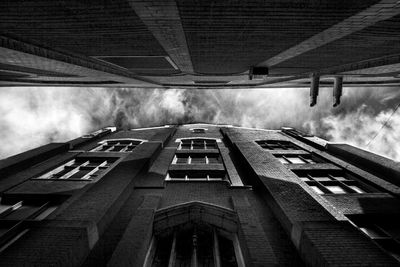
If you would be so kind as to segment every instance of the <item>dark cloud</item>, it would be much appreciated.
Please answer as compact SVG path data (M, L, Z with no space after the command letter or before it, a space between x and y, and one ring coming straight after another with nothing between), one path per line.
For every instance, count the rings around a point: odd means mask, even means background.
M68 140L103 127L115 125L125 129L177 123L204 122L226 124L248 127L278 129L283 126L289 126L305 130L332 141L347 142L389 157L400 160L400 111L393 116L387 126L381 130L374 140L367 146L368 142L374 137L391 114L393 109L400 100L400 88L345 88L342 103L338 108L332 108L332 92L328 89L321 89L318 105L312 108L309 107L309 90L297 88L279 89L228 90L130 89L82 88L49 88L3 88L0 92L0 124L1 130L0 137L4 144L0 150L0 159L49 142Z

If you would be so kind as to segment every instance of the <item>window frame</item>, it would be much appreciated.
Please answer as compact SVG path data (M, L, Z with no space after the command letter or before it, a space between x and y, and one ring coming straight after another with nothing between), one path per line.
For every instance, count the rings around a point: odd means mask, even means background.
M0 225L6 229L0 236L0 253L2 252L10 246L21 237L29 231L32 224L33 223L44 220L46 218L56 211L62 203L62 199L60 197L56 199L53 197L50 199L44 199L48 196L44 196L35 200L24 197L12 198L8 199L0 198L0 205L4 206L8 206L8 208L3 208L0 213ZM20 208L22 211L22 218L8 216L12 216L14 212L18 212ZM29 208L24 212L24 206ZM28 209L33 209L30 213Z
M207 165L218 164L222 164L222 160L221 159L220 154L200 153L193 154L187 153L178 153L180 154L175 154L175 155L171 164L176 165ZM204 163L192 163L192 158L204 158ZM218 162L216 163L210 163L210 158L216 158ZM180 158L184 158L188 159L183 163L179 163L178 160ZM213 156L214 154L215 156L215 157Z
M305 151L304 149L298 146L292 142L287 140L258 140L256 141L255 141L259 146L266 150L272 150L270 151L279 150L283 150L287 151L289 150L293 150L298 151L296 150L301 150Z
M97 146L95 147L89 151L87 152L93 152L116 153L130 153L138 146L144 143L144 142L148 142L148 140L141 139L125 138L118 138L116 139L108 139L98 142ZM107 150L101 151L102 147L107 145L108 142L121 142L119 141L124 141L139 142L138 144L134 145L125 145L125 148L121 149L124 151L112 151L112 149L116 146L118 146L118 144L112 145ZM130 151L126 151L129 146L134 146L134 148Z
M205 134L208 129L206 128L192 128L189 130L193 133L198 134Z
M358 229L362 234L366 236L370 239L380 247L388 254L400 262L400 240L395 236L388 231L384 225L385 223L390 222L394 225L398 226L399 231L400 229L400 222L399 218L394 219L394 223L390 215L377 217L368 215L349 215L348 218L352 225ZM371 232L376 232L379 236L374 236ZM393 249L397 249L394 254ZM370 231L367 230L370 229Z
M373 193L374 190L369 186L368 186L349 175L343 170L294 170L294 172L298 178L309 186L318 194L323 195L328 194L332 195L345 194L364 194ZM335 193L327 186L338 186L344 190L344 193ZM313 188L314 186L324 193L319 193ZM356 189L352 187L358 188Z
M221 181L226 182L227 180L227 175L226 171L222 172L221 171L207 170L195 171L197 170L184 170L180 171L168 171L166 176L165 181L190 182L214 182L212 181L219 182ZM182 174L183 178L176 178L172 175L171 177L171 172L173 173L177 173ZM206 175L197 177L193 174L197 173L199 172L206 173L204 174ZM223 175L219 175L218 173L223 173ZM211 176L216 176L217 178L213 177Z
M218 143L221 143L221 139L217 138L199 137L187 137L183 138L180 138L175 140L175 142L179 143L177 149L178 150L186 151L190 151L213 150L218 150ZM198 149L194 149L193 147L193 143L196 141L200 141L201 139L203 142L203 148ZM187 141L190 141L190 149L182 148L182 144L187 143ZM208 149L206 142L209 141L213 141L213 146L215 147L209 148Z
M98 179L114 167L117 162L119 161L120 157L98 157L82 156L78 156L63 163L35 177L31 178L31 180L56 181L88 181L90 182ZM88 166L92 160L102 162L88 172L79 178L69 178L77 173L83 168L93 168ZM54 177L59 173L65 171L66 169L70 169L63 174L59 177ZM97 172L102 170L101 174L96 174ZM77 163L76 167L73 165Z
M319 159L315 160L316 158L317 157L312 154L311 153L309 154L273 154L275 158L277 158L282 164L287 165L291 164L295 165L314 164L325 163L320 161L323 161ZM289 159L291 158L296 158L303 162L304 163L294 163Z

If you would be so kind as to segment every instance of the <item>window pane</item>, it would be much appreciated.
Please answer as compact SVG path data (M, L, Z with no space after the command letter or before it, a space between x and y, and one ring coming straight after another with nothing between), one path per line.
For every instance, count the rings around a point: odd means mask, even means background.
M315 164L316 163L313 159L309 158L304 160L307 160L305 161L311 164Z
M168 266L172 243L172 236L168 236L163 238L161 237L157 239L157 245L152 265L152 267L161 267Z
M310 186L312 190L313 189L316 193L320 194L324 194L324 193L321 189L316 186Z
M199 173L189 173L188 175L188 179L195 180L206 180L207 178L207 174L198 172Z
M172 179L185 179L186 173L182 171L172 171L170 172L169 173L169 177Z
M119 140L119 144L122 145L130 145L132 141L130 140Z
M181 147L181 149L191 149L191 145L189 144L182 144Z
M357 193L365 193L365 191L364 191L360 188L358 186L350 185L349 187L355 191Z
M220 163L219 157L217 156L208 156L208 160L209 164L216 164Z
M66 174L72 170L73 169L67 166L65 167L64 168L64 169L59 172L52 175L53 176L48 178L57 178L61 177Z
M312 176L312 177L314 180L322 182L323 181L330 181L332 180L328 177L316 177Z
M376 238L382 238L389 237L389 236L377 227L374 225L368 225L370 226L366 226L360 227L360 231L361 230L365 233L370 237L373 239Z
M110 151L115 152L120 152L121 150L125 148L125 146L121 145L117 145L113 147Z
M92 170L90 169L86 169L82 170L82 169L80 170L71 176L66 179L80 179L90 172Z
M294 157L286 156L287 159L293 164L304 164L305 162L301 159L298 157Z
M220 254L221 266L228 267L238 267L234 249L233 242L230 240L224 237L219 235L218 237L219 249Z
M207 145L207 149L216 149L217 147L216 143L207 143L206 147Z
M179 164L187 164L188 162L188 157L177 157L177 159L176 163Z
M332 175L330 176L334 178L333 179L340 181L344 181L348 180L348 179L342 176Z
M93 177L101 175L105 170L106 169L108 168L100 167L99 169L90 175L90 178L94 178Z
M223 179L225 175L222 173L210 173L209 175L209 179L212 180L223 180Z
M40 206L30 205L22 205L17 209L12 212L3 218L11 220L21 220L26 219L30 216L32 215L39 210Z
M206 162L205 157L191 157L191 164L205 164Z
M111 146L103 145L102 145L100 149L97 151L104 151L108 150Z
M125 152L130 152L137 146L127 146Z
M202 229L198 228L196 232L197 238L197 255L198 265L196 266L203 267L201 266L208 267L214 267L214 262L213 243L213 239L211 231L208 230L210 229Z
M343 188L339 186L338 186L329 185L325 186L328 190L335 194L345 194L346 192Z
M109 146L112 146L118 144L119 141L108 141L105 143Z
M175 266L189 267L191 266L191 262L193 249L193 240L192 231L182 231L177 234L176 247L176 259Z
M278 157L278 159L281 163L286 164L288 164L288 162L282 157Z

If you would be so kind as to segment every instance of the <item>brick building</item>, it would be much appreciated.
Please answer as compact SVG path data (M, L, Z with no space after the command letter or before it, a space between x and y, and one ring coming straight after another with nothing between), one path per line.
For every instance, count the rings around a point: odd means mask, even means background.
M52 143L0 161L0 187L1 193L0 216L0 266L241 266L400 266L400 205L398 197L400 193L400 172L399 163L344 144L333 144L290 128L279 130L265 130L206 124L188 124L179 126L165 126L124 131L109 127L65 143Z
M340 99L342 82L345 87L374 86L400 86L400 3L396 0L276 0L207 0L200 1L178 0L88 0L84 1L76 0L1 0L0 5L0 86L67 86L165 88L252 88L311 87L315 89L322 87L334 88L336 97Z

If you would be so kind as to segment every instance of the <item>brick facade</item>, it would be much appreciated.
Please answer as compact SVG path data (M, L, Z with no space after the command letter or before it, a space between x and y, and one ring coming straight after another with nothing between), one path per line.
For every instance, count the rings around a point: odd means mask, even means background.
M15 199L26 201L49 199L56 201L58 208L44 219L28 218L19 223L22 233L15 231L14 239L2 235L0 266L141 266L152 261L153 248L162 232L177 231L189 224L203 224L225 232L229 232L235 245L237 263L249 266L398 266L399 262L387 252L382 244L371 239L355 226L361 219L383 216L399 217L400 213L398 195L399 189L390 177L383 177L346 158L345 146L340 147L340 156L320 145L306 140L304 136L289 134L285 131L271 131L203 124L198 124L120 131L106 131L102 134L79 138L63 144L52 144L0 162L2 204ZM51 179L34 179L76 158L98 160L111 159L110 164L100 174L89 179L71 179L67 176L55 176ZM323 172L349 173L352 180L343 182L347 191L354 185L370 189L362 193L348 191L344 194L327 193L321 194L313 190L312 183L298 176L299 172ZM131 139L145 141L129 152L91 152L102 140ZM174 158L177 153L192 156L214 153L220 154L221 162L212 164L174 164ZM218 147L211 149L181 150L178 138L215 139ZM185 171L189 173L222 172L224 176L214 180L194 176L166 181L167 174L172 171ZM290 141L297 149L283 150L271 150L262 148L255 140ZM309 164L284 164L276 158L283 155L305 157L309 154L323 162ZM365 161L374 161L375 157L365 153L357 153ZM192 128L206 128L205 133L194 133ZM6 227L5 216L0 212L0 223ZM384 163L396 171L396 164ZM323 181L319 186L328 191L329 183L325 189ZM74 165L63 168L67 171L73 169ZM340 184L331 180L332 186Z

